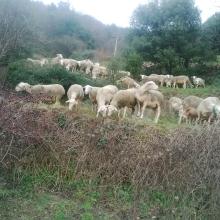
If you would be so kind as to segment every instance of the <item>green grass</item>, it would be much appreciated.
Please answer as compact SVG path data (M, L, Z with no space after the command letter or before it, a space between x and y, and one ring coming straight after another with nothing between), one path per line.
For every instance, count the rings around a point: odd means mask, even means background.
M5 220L22 219L55 219L59 220L68 219L81 219L85 220L100 219L151 219L155 217L158 219L203 219L204 211L200 208L201 199L203 199L201 191L186 194L176 191L167 191L163 189L144 189L141 193L137 193L133 188L128 185L112 186L102 186L97 182L70 180L64 180L61 187L56 187L56 174L43 171L35 176L27 172L22 174L22 178L14 185L8 184L0 186L0 219ZM46 178L50 180L49 182Z

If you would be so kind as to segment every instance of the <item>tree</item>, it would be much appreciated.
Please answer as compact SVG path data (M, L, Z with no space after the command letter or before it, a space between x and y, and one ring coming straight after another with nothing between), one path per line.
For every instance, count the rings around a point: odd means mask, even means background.
M153 1L146 5L139 6L134 12L131 23L132 31L129 38L132 42L132 44L138 54L145 60L153 62L166 69L166 72L172 74L175 67L188 68L194 57L203 56L204 52L205 52L201 46L201 22L199 10L195 5L193 0L159 0L157 1Z
M18 5L17 3L16 5L15 0L1 0L0 15L0 61L6 60L8 56L12 55L14 53L18 54L20 49L23 47L26 37L25 35L27 34L29 30L28 31L27 13L28 15L27 7L25 6L27 2L26 0L21 0Z

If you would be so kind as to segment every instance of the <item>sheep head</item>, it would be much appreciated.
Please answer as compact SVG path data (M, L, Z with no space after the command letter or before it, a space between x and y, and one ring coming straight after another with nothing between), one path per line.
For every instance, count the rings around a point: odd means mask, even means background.
M20 92L21 91L25 91L29 92L31 87L28 83L21 82L15 87L15 91Z
M108 105L107 108L108 112L108 116L112 116L113 114L118 112L118 110L115 106L111 105Z
M98 109L98 113L99 113L104 117L106 117L108 108L108 106L104 105L102 107L101 105Z
M92 88L90 85L87 85L83 88L84 90L85 95L87 95L91 92Z
M73 107L78 105L78 100L72 99L68 100L67 99L66 103L69 103L69 109L70 111L74 108Z

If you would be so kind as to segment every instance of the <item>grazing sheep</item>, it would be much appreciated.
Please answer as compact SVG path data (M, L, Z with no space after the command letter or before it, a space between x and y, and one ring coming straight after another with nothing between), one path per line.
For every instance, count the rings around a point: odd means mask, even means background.
M168 75L150 74L152 75L146 76L140 75L143 77L142 80L144 82L152 81L156 83L158 85L163 86L164 84L165 79L168 78Z
M131 89L121 90L119 91L114 95L112 100L109 106L106 106L108 112L108 116L111 116L114 112L118 112L118 116L120 119L120 109L124 108L124 112L123 117L124 118L126 114L126 110L127 108L131 108L132 110L132 114L133 114L135 110L135 106L139 104L135 96L137 88L131 88Z
M51 97L54 97L56 102L54 103L56 104L60 104L61 97L62 98L65 94L65 90L62 85L57 84L45 85L31 85L27 83L21 82L15 87L16 92L25 91L33 95L38 94L44 94Z
M126 86L127 86L128 90L130 88L137 88L141 86L133 79L127 76L125 77L123 77L116 82L119 83L120 83Z
M107 112L107 109L105 105L109 105L114 95L114 94L118 92L118 88L116 86L110 85L108 85L103 87L99 89L98 89L96 98L98 106L98 109L96 117L98 117L100 113L101 113L103 117L105 117Z
M75 105L77 107L82 100L83 100L84 96L83 87L81 85L75 84L73 85L71 85L70 88L69 88L67 93L68 101L65 102L68 103L69 103L69 110L71 111Z
M191 96L193 95L189 96L183 99L182 105L183 107L181 111L179 113L179 120L178 124L181 124L182 120L182 118L186 118L186 114L185 113L186 109L191 108L197 109L197 108L199 105L203 100L202 98L195 96Z
M155 119L155 123L159 123L158 122L160 116L161 110L161 105L163 104L164 98L162 93L155 89L156 90L149 90L146 92L142 94L136 93L136 97L138 101L142 106L141 116L139 117L143 118L145 109L148 108L150 108L156 111Z
M185 90L187 86L187 83L191 88L192 86L192 85L190 81L188 76L182 75L178 76L176 76L172 77L173 84L173 88L178 88L178 85L182 85Z
M131 73L129 71L125 71L119 70L118 73L119 75L124 76L131 76Z
M78 61L79 70L87 74L90 74L94 65L92 61L88 59L80 61Z
M211 121L215 116L215 110L219 108L217 108L215 107L220 105L220 101L219 98L215 97L209 97L205 99L199 104L199 106L197 108L198 115L198 119L197 119L198 121L203 118L204 118L208 119L208 123L212 122Z
M188 107L184 112L184 115L186 119L186 123L188 123L190 121L191 122L196 121L197 117L198 119L198 114L197 109L196 109L192 107Z
M31 62L33 65L40 65L41 67L47 64L48 62L46 59L36 60L29 58L27 58L27 61Z
M85 95L89 95L89 97L92 103L92 109L95 110L97 106L97 98L96 100L97 93L99 88L100 90L100 87L93 87L89 85L87 85L84 87L84 91Z
M92 74L92 78L95 79L98 77L96 76L104 77L108 76L108 72L106 67L102 66L99 65L98 67L98 65L94 65L93 67Z
M177 97L171 97L169 100L169 107L171 111L172 109L175 113L179 114L179 113L183 108L182 101L183 100Z
M213 112L212 113L214 118L218 119L219 121L220 117L220 105L218 104L213 107Z
M199 78L195 76L192 77L193 83L195 86L195 88L201 87L205 88L205 80L204 80L201 78Z
M61 54L57 54L56 57L51 59L51 65L56 65L61 64L62 58L63 60L63 55Z
M73 59L62 59L61 61L61 65L65 67L66 69L66 70L70 71L71 69L72 72L77 70L78 65L78 61L77 61Z

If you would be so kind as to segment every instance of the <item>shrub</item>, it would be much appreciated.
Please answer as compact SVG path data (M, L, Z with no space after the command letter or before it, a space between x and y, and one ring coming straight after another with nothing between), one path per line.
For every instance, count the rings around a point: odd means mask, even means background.
M108 83L108 81L102 80L98 80L94 81L89 77L83 74L76 72L73 73L68 71L61 66L49 66L43 67L31 65L23 60L23 61L14 62L9 65L9 69L7 78L7 82L11 88L15 86L20 82L27 82L30 84L50 84L57 83L63 85L65 89L68 89L70 85L75 84L86 85L88 84L94 86L100 86Z

